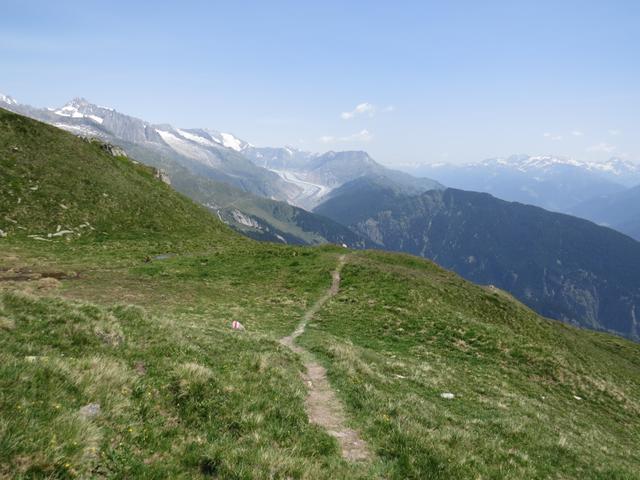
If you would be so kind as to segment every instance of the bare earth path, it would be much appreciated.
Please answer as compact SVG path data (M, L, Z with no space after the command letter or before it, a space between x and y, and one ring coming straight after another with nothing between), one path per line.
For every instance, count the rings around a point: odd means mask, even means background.
M310 421L319 425L338 440L342 450L342 454L345 459L352 461L365 460L370 456L367 446L356 431L346 426L346 416L342 405L328 381L325 368L315 361L310 353L301 347L294 344L295 339L304 333L307 324L329 299L338 293L341 278L340 273L347 257L341 255L336 269L332 274L332 285L323 296L315 302L313 306L305 312L302 320L291 335L281 339L279 342L302 356L306 370L303 378L308 387L308 394L305 405Z

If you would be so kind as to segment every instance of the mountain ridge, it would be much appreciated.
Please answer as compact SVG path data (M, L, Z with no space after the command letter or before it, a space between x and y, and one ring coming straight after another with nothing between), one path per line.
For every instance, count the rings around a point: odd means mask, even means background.
M409 172L426 175L438 180L449 187L473 191L486 192L504 200L524 203L563 213L571 213L573 208L583 202L596 196L614 194L640 182L640 165L630 161L614 157L604 162L587 162L565 157L550 155L513 155L509 157L494 158L466 164L454 165L444 163L406 168Z

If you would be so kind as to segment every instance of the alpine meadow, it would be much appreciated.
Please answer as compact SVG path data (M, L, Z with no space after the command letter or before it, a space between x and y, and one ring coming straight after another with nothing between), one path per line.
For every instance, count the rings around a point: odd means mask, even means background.
M639 86L640 6L631 1L543 2L384 2L197 2L142 4L8 1L0 22L0 59L5 68L0 93L0 479L381 479L553 479L640 480L640 223L636 198L640 188Z

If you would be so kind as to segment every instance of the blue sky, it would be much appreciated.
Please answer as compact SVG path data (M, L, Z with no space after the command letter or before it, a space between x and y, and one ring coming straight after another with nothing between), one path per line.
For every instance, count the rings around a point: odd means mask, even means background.
M461 162L518 153L567 155L590 161L619 155L640 161L640 1L569 1L397 1L393 2L299 1L184 1L163 2L2 0L0 23L0 91L35 106L57 106L78 95L150 121L185 127L208 127L231 132L257 145L290 145L314 151L364 149L384 164L394 165L448 161Z

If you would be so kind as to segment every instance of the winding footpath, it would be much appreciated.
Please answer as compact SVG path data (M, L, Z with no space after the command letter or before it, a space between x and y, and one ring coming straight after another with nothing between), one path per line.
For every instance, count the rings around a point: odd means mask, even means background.
M343 457L350 461L359 461L368 459L370 455L367 445L360 437L357 431L348 428L344 408L328 381L325 368L315 361L311 353L294 343L295 339L304 333L306 326L327 301L338 293L341 279L340 273L346 261L346 256L342 255L336 268L332 275L332 284L322 297L316 301L312 307L306 311L301 321L292 334L281 339L280 342L302 357L306 371L303 378L308 387L308 391L305 406L309 420L325 429L331 435L337 439L341 447Z

